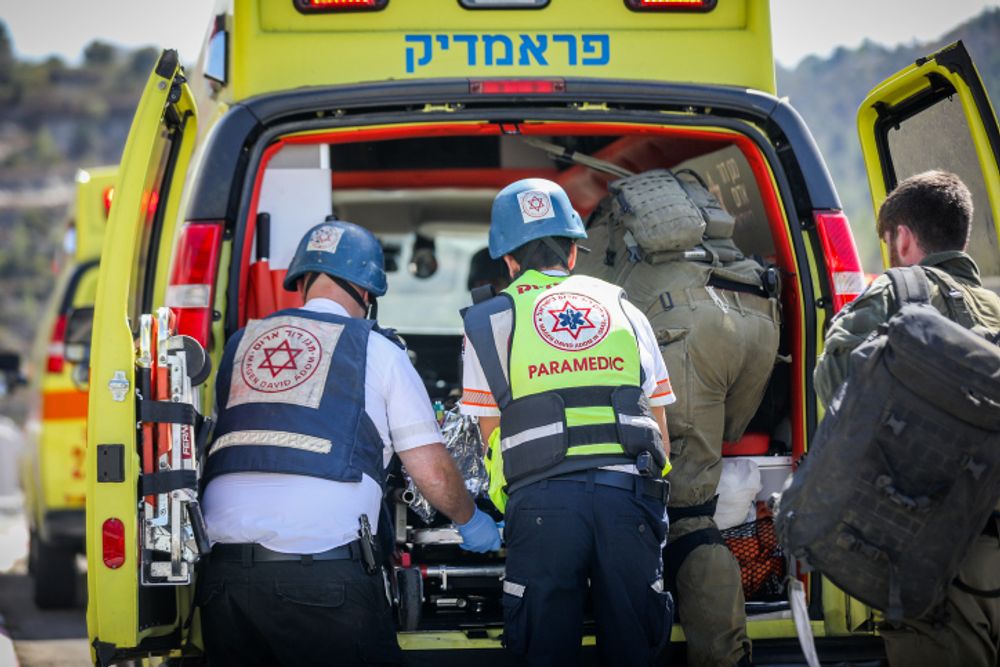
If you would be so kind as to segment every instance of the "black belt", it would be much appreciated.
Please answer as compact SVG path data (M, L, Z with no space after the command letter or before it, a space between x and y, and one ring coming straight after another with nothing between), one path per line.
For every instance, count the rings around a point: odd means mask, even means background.
M669 496L669 482L623 472L595 469L570 473L551 477L546 481L557 481L592 482L597 485L608 486L634 492L657 499L665 504Z
M361 561L361 551L358 539L350 543L321 552L312 554L305 554L285 553L274 551L258 543L218 543L213 546L211 552L211 559L229 562L241 562L247 565L254 563L271 562L300 562L305 565L315 561L351 560Z

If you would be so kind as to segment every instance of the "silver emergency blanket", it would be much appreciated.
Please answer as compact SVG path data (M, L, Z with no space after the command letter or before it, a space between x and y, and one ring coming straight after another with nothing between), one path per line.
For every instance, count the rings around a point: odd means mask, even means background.
M486 496L488 488L488 476L483 457L483 446L480 439L476 417L461 415L456 407L446 412L441 429L445 446L455 461L467 489L474 498ZM407 486L403 494L412 510L429 525L436 515L436 511L421 493L410 476L404 470Z

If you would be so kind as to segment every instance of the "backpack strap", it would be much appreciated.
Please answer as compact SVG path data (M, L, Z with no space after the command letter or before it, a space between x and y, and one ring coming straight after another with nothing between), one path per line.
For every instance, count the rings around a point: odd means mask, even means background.
M892 284L895 296L895 311L897 311L904 305L915 303L930 304L930 290L927 276L919 266L892 267L886 272Z
M945 271L927 266L924 271L926 277L937 285L948 309L947 317L967 329L972 329L976 324L967 305L964 294L957 280Z

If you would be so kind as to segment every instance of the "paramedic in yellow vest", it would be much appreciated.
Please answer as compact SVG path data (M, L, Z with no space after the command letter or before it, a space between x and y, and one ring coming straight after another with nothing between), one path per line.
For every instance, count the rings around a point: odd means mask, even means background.
M668 460L664 445L668 441L664 406L675 400L650 324L615 285L585 276L569 276L577 258L577 240L587 238L580 217L559 185L543 179L525 179L505 187L493 201L489 244L490 256L504 260L513 282L497 296L480 301L466 311L462 412L478 416L484 441L499 427L491 456L501 455L509 499L505 511L506 575L503 585L504 643L508 651L534 665L578 665L588 594L596 627L598 657L602 664L652 665L669 641L673 609L669 593L664 591L661 549L665 540Z

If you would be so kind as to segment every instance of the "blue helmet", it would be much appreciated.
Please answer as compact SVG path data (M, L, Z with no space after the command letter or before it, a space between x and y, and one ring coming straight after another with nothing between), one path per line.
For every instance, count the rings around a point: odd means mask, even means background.
M492 258L497 259L534 240L546 237L566 237L574 239L583 239L587 237L581 217L573 208L565 191L557 184L549 180L536 178L519 180L507 186L496 195L492 207L489 241L489 251Z
M337 220L328 220L310 229L301 240L288 268L283 284L284 290L295 291L297 280L308 273L319 273L341 278L362 288L378 298L386 293L387 285L382 247L379 241L369 230L349 222Z

